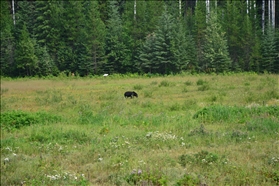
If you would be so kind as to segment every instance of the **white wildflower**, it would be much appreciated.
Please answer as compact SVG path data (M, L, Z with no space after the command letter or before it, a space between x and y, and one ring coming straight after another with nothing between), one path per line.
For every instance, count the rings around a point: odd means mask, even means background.
M9 147L7 147L4 149L11 151L13 150Z

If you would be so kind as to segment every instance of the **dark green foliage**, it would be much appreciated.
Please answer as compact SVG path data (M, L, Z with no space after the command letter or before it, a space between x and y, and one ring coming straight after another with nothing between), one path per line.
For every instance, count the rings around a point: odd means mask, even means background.
M106 56L108 61L105 65L105 71L109 73L113 73L117 72L124 73L126 72L125 66L126 68L129 64L131 59L131 51L128 47L131 40L130 36L126 33L124 29L123 24L121 17L119 13L119 7L117 6L115 1L111 1L110 4L111 13L109 18L108 21L107 27L106 42Z
M57 75L62 72L79 74L81 76L89 76L94 74L113 73L151 73L166 74L179 73L188 70L192 72L208 72L245 71L266 72L279 73L279 36L278 25L271 26L266 16L265 29L260 28L261 7L257 5L258 11L253 8L247 13L246 1L219 1L216 7L211 0L210 11L207 16L205 1L181 1L183 9L179 10L177 1L59 1L15 1L15 23L14 25L11 7L11 1L1 1L1 74L5 76L40 76ZM136 14L134 10L134 2L136 2ZM250 1L252 7L254 6L254 1Z
M208 26L206 27L205 34L205 41L203 49L204 61L202 68L205 72L218 72L216 73L224 72L228 71L231 63L231 60L229 56L227 40L225 38L225 33L221 27L221 25L218 21L216 10L214 10L210 12L210 17L208 21Z
M197 79L199 80L195 83L198 85L204 85L208 83L207 81L202 79Z
M1 36L0 34L1 40L1 51L0 55L1 75L4 76L12 76L12 73L14 69L14 59L13 61L14 55L14 38L12 33L13 29L13 23L12 16L10 16L9 11L9 6L7 1L1 1Z
M152 171L146 170L137 169L139 170L134 170L129 174L126 176L125 177L126 182L131 185L167 185L167 179L163 172L159 171Z
M185 174L181 179L176 182L175 186L191 186L198 185L200 181L199 180L196 176L193 176L189 174Z
M35 74L38 67L38 59L35 53L34 41L30 38L26 25L24 24L22 29L21 34L19 38L19 42L17 43L15 57L16 62L16 66L19 72L18 75L23 76L31 76Z
M274 70L275 64L279 62L278 61L276 62L277 53L276 52L276 46L275 29L269 24L268 23L265 34L263 35L262 46L262 51L263 56L261 66L261 71L275 72L275 68Z
M90 141L91 138L84 133L80 132L76 130L58 131L60 130L52 130L52 128L45 127L40 130L33 129L29 138L30 141L34 142L47 143L54 142L61 144L66 144L72 142L76 142L80 144L82 144ZM62 152L63 152L63 149L58 150Z
M1 129L6 130L11 130L18 129L25 126L29 126L35 124L42 124L53 123L61 121L61 118L58 116L53 115L49 113L44 112L40 112L32 113L20 111L9 111L11 112L7 112L1 113Z

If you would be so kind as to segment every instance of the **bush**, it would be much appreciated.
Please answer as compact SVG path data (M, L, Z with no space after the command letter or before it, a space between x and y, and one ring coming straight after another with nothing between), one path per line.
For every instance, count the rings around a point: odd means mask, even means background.
M198 85L203 85L207 84L207 81L200 79L198 79L196 83Z
M41 124L52 123L61 121L61 118L57 116L53 115L49 113L44 112L40 112L32 113L20 111L13 111L9 112L5 112L1 114L1 129L7 130L11 131L10 130L18 129L25 126L29 126L33 124Z

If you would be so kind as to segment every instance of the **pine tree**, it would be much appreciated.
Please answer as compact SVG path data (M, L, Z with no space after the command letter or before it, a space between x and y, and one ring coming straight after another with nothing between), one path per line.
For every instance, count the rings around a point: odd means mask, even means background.
M183 25L183 22L179 20L176 25L174 34L173 36L172 47L171 49L174 56L174 62L176 66L178 72L189 69L194 70L195 70L196 64L196 53L195 44L192 35L191 35L189 30L186 30L185 25Z
M13 28L14 27L12 18L9 13L9 9L8 2L6 1L1 1L1 27L1 56L0 54L1 75L10 76L12 76L13 71L14 55L14 38L12 34Z
M15 59L17 65L16 66L19 72L18 73L19 76L30 76L35 75L36 72L35 71L38 67L38 60L36 54L35 56L35 51L34 44L32 40L29 35L26 25L24 24L22 29L21 34L19 38L19 41L16 48Z
M42 76L56 75L58 74L58 70L53 60L49 54L49 53L46 46L42 47L40 45L36 44L35 47L35 53L38 59L38 70L36 72L37 75Z
M15 35L16 39L20 39L17 37L21 35L21 31L23 27L23 25L26 25L26 27L31 38L34 38L35 32L35 19L36 21L35 12L35 6L34 1L29 1L26 0L22 1L18 1L17 3L18 5L16 11L16 22L15 27L16 25Z
M210 12L210 17L208 21L208 25L205 32L205 43L203 51L205 61L204 66L205 71L210 72L212 71L217 73L222 72L228 71L231 63L231 60L229 56L227 40L225 38L225 32L222 30L221 25L218 21L217 13L214 10Z
M266 27L265 34L263 35L262 50L262 54L263 56L261 64L261 71L275 72L274 68L275 66L277 54L278 53L276 50L276 44L275 29L269 23ZM278 61L277 62L278 64Z
M131 42L131 39L127 34L123 28L122 20L121 19L118 8L115 1L111 1L110 4L111 11L107 26L106 45L106 51L107 63L105 66L105 70L109 73L124 73L126 72L126 68L129 64L131 60L131 50L126 46L130 46L129 42Z
M276 50L277 52L275 54L274 69L274 72L277 73L279 73L279 30L277 30L279 29L275 30L275 34L276 46Z
M100 13L98 7L98 2L94 1L88 1L85 8L86 10L86 34L88 38L88 43L87 41L89 55L88 64L83 66L88 70L87 74L90 73L98 74L102 71L102 67L105 63L105 32L105 25L100 16Z
M61 20L60 18L61 27L59 28L60 36L58 52L56 53L60 56L57 56L57 63L60 70L62 71L79 73L86 76L86 72L83 71L83 63L88 61L88 46L84 43L87 42L85 27L85 19L83 3L82 1L63 1L62 5L63 7L61 14Z
M242 40L242 33L241 35L242 30L241 30L243 19L243 14L245 6L244 6L243 2L239 1L226 1L226 5L223 10L220 11L227 12L224 14L223 25L224 29L227 33L228 47L229 53L232 60L231 70L236 71L240 71L240 65L243 54L242 45L243 45Z
M203 56L203 48L205 40L204 35L205 37L206 21L206 6L205 1L197 1L194 14L195 25L194 28L195 38L197 53L197 57L198 67L200 70L203 66L204 61Z
M158 68L159 68L159 64L154 64L154 62L156 59L154 48L155 37L156 37L154 33L152 33L145 38L145 41L142 46L139 53L138 61L138 67L142 73L156 73Z
M154 51L155 57L155 61L153 61L154 64L158 64L159 66L158 73L164 74L168 74L176 71L175 67L176 65L174 62L174 56L171 50L174 31L173 28L174 24L174 20L172 16L168 13L166 6L165 9L161 16L160 16L157 28L155 32Z

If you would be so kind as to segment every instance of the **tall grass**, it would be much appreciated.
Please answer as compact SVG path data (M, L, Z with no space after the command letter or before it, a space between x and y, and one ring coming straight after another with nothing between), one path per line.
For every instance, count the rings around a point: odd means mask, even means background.
M84 78L78 77L70 77L63 73L58 77L49 77L45 79L1 79L1 116L1 185L274 185L279 184L278 173L279 168L278 145L279 121L278 76L269 74L259 75L252 73L213 75L198 74L194 75L187 74L175 75L164 77L150 74L145 76L134 74L123 75L117 74L106 77L93 76ZM123 93L128 90L135 90L139 94L139 98L125 99Z

